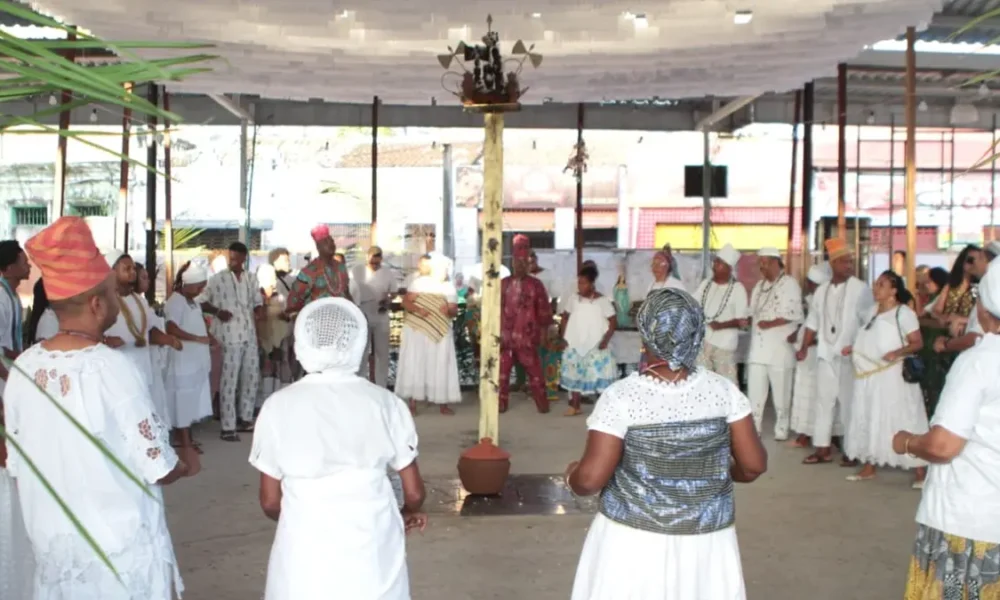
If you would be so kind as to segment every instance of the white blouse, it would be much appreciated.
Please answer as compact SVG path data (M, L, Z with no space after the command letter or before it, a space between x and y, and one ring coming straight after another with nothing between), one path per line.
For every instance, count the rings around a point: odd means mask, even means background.
M975 346L960 354L949 371L931 426L939 426L966 440L965 446L957 457L945 464L931 464L916 517L917 522L949 534L988 543L1000 543L1000 463L1000 371L997 367L997 358L1000 354L1000 336L988 333L978 340Z
M750 335L750 346L748 363L772 366L782 368L793 368L795 364L795 348L786 340L804 319L801 287L795 279L787 275L783 275L773 283L763 279L758 282L753 289L750 301L750 315L753 320ZM757 324L763 321L772 321L780 318L790 322L785 325L762 330Z
M852 277L840 284L825 283L818 287L813 297L814 309L808 315L805 324L807 328L815 332L817 341L817 355L820 360L840 360L842 349L854 343L858 328L866 324L871 308L875 303L871 289L859 279Z
M58 494L66 501L116 567L122 579L121 584L87 544L47 490L17 452L9 453L8 468L17 483L26 528L35 553L42 590L40 598L80 598L108 600L169 600L174 582L182 590L164 512L161 489L154 484L168 474L178 462L169 442L168 431L153 408L149 390L133 363L124 355L101 344L70 352L49 351L36 344L18 358L8 380L6 411L7 426ZM103 453L112 454L149 488L149 495L115 466ZM56 406L55 401L103 445L103 451L85 437ZM45 398L39 386L53 399Z
M595 298L585 298L576 293L566 299L564 312L569 314L569 319L564 334L568 349L573 349L581 355L585 355L598 346L608 329L608 319L616 315L614 305L609 297L602 295Z
M720 285L707 278L699 287L694 296L701 306L705 314L706 328L705 343L722 350L733 351L737 349L739 338L739 328L731 328L720 330L714 330L708 325L712 322L723 322L746 318L748 314L748 308L746 288L738 280L732 280L729 284Z
M58 333L59 329L58 319L51 308L46 308L43 312L37 324L35 335L35 343L52 338Z

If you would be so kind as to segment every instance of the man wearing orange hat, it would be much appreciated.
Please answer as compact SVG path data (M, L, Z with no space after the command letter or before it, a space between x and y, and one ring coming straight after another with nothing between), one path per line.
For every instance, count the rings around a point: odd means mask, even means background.
M855 269L854 256L843 239L835 238L825 241L825 248L832 274L831 279L817 288L813 298L813 308L807 316L802 343L795 358L800 361L805 360L812 342L817 341L817 395L815 399L815 423L812 443L817 450L804 460L805 465L832 462L831 444L836 421L846 425L849 421L855 376L850 351L860 325L861 315L869 313L875 303L872 291L867 284L854 276ZM842 465L851 466L854 462L845 456Z
M522 365L527 374L532 396L540 413L547 413L549 409L540 355L540 347L552 321L552 314L548 294L542 282L529 274L530 244L526 236L520 235L514 237L513 274L501 281L501 343L499 396L500 412L508 410L511 369L515 363Z
M311 235L316 245L318 256L307 264L299 273L288 295L285 312L286 317L290 318L300 311L307 303L320 298L343 297L353 301L350 292L350 279L345 263L337 260L337 246L330 234L328 226L322 224L312 228Z
M96 247L84 219L64 216L27 242L26 251L43 276L45 290L60 325L57 335L26 350L13 364L7 384L7 443L17 442L18 450L10 453L8 467L16 482L24 521L37 566L34 584L35 598L72 598L78 600L168 600L183 590L165 518L160 486L197 473L201 464L193 448L182 449L180 458L171 447L162 418L154 411L149 388L130 358L102 343L104 331L114 323L119 311L115 276ZM117 574L102 561L24 458L28 456L58 496L69 503L78 519L117 570ZM132 481L106 454L114 456L144 487ZM66 412L99 442L86 439Z

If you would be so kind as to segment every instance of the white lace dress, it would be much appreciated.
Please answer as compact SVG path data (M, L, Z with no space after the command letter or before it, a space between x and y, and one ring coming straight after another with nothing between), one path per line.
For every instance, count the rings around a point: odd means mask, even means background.
M818 357L815 345L808 349L806 359L796 362L793 389L793 400L790 421L790 429L800 435L813 436L815 413L815 401L817 390L817 381L816 374ZM802 326L798 330L794 348L800 348L802 343L806 327ZM809 312L813 310L812 296L808 296L806 300Z
M157 481L169 473L178 462L161 419L155 414L146 383L126 356L101 344L73 352L51 352L36 344L16 360L7 385L6 419L9 430L113 564L122 581L104 564L18 453L9 454L8 468L15 479L24 517L24 524L37 561L32 600L169 600L182 589ZM56 401L139 479L147 484L148 493L127 477L54 405Z
M6 469L0 467L0 599L21 600L28 600L31 596L34 571L34 562L31 547L25 529L15 482Z
M671 535L632 528L598 513L592 524L583 547L573 587L572 600L745 600L741 561L735 525L711 533L694 535ZM710 371L699 369L677 385L635 373L615 383L602 394L587 422L589 429L623 438L630 427L696 421L724 417L730 424L751 414L750 402L733 383Z
M905 337L919 329L919 321L914 311L907 306L902 306L879 314L877 306L870 311L866 326L859 330L853 346L852 361L856 377L853 399L845 434L845 455L871 465L904 468L926 467L926 462L909 456L896 454L892 448L893 435L902 429L917 434L926 433L929 428L921 390L918 384L905 382L902 377L902 362L888 363L881 358L905 345Z

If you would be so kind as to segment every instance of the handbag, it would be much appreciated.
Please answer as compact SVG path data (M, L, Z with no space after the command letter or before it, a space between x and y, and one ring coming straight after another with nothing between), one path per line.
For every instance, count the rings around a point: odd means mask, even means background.
M905 356L902 363L902 378L907 383L920 383L926 371L926 365L921 357L914 355ZM900 335L901 341L904 346L908 343L902 331L899 319L899 313L902 307L897 307L896 314L896 319L897 329Z

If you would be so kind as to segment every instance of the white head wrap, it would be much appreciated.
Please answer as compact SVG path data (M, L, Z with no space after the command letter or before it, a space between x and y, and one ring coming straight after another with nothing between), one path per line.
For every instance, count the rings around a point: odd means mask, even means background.
M269 288L275 286L277 283L277 274L275 268L269 264L263 264L258 267L256 274L258 285L262 288Z
M723 248L718 251L717 257L732 268L736 267L741 257L741 253L730 244L726 244Z
M757 253L758 257L762 257L781 258L781 255L778 249L774 247L763 247Z
M808 279L817 285L821 285L829 280L831 276L829 266L827 262L824 262L811 266L807 275Z
M991 260L986 273L980 282L978 287L979 301L988 312L1000 319L1000 257Z
M990 242L985 246L985 250L995 255L996 256L1000 256L1000 241L995 240Z
M199 284L207 281L207 271L199 265L191 264L183 273L181 277L182 285L190 285Z
M125 253L119 250L115 249L110 249L102 253L109 267L114 268L116 263L123 257L125 256Z
M360 366L367 343L368 325L363 313L354 303L342 298L325 298L309 302L296 318L294 332L294 347L296 356L304 370L310 373L331 371L354 375Z

